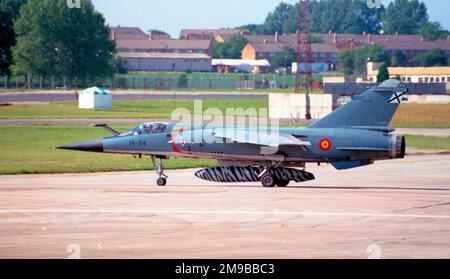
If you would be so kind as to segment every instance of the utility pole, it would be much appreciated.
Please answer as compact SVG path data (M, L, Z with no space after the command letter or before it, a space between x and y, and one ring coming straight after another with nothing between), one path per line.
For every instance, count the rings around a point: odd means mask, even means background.
M299 94L302 93L302 84L301 86L302 78L304 83L303 90L306 96L306 114L305 116L307 120L312 119L311 115L311 111L310 96L312 84L312 59L311 38L309 14L309 0L299 0L298 6L297 29L296 35L297 35L296 53L297 55L297 68L295 86L295 93ZM302 63L305 67L301 68Z

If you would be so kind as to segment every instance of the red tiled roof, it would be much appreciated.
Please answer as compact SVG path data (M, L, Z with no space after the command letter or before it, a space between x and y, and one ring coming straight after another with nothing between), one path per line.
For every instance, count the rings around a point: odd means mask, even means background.
M240 29L231 29L224 28L220 29L185 29L181 30L180 34L180 38L187 37L185 36L192 35L209 35L213 37L215 37L218 35L238 35L243 31Z
M122 27L118 26L120 27L111 27L110 30L116 32L116 35L130 35L143 36L147 35L146 33L139 28L137 27Z
M354 47L358 47L362 45L375 44L383 46L388 50L422 50L424 51L434 49L450 50L450 44L447 40L429 41L423 41L423 38L419 35L393 35L345 34L335 34L312 34L313 37L319 38L323 41L323 45L327 45L328 50L332 50L332 46L337 44L338 47L349 46L354 42ZM278 37L278 43L275 42L275 35L248 35L244 37L250 44L261 49L270 49L270 51L276 51L286 45L291 47L295 45L296 39L296 34L284 34L279 36ZM316 46L321 44L312 44ZM259 46L265 44L267 46ZM335 38L337 39L335 43ZM316 50L322 52L324 51Z
M136 58L144 59L147 58L155 58L164 59L168 58L175 59L211 59L211 57L206 54L198 53L150 53L128 52L119 52L116 56L123 58L131 58L129 59Z
M285 46L289 47L294 48L294 44L273 43L268 43L264 44L251 44L256 51L259 52L281 52ZM316 43L311 45L312 51L315 52L336 53L338 52L338 50L334 44L318 44Z
M325 42L334 43L334 39L336 38L338 43L341 42L346 42L351 41L363 43L367 44L369 41L376 42L386 41L395 42L420 42L423 38L419 35L383 35L361 34L338 34L333 33L329 34L313 34L313 36L321 39Z
M445 41L435 41L413 42L382 42L382 41L375 44L384 46L387 50L412 50L425 51L435 49L441 49L446 51L450 51L450 43L449 43Z
M115 42L117 43L117 48L122 49L201 49L206 50L210 48L211 44L211 40L119 40Z
M220 36L225 42L229 41L236 36L239 36L235 34L219 34L221 35L217 35Z
M243 37L247 40L247 42L256 44L265 43L275 43L275 35L247 35ZM283 34L278 36L278 42L283 43L294 44L296 41L296 34Z

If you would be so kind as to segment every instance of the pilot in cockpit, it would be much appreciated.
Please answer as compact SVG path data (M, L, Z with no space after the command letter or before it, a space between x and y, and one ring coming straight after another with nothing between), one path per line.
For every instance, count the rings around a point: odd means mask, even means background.
M167 132L168 128L167 124L161 123L147 123L141 125L122 134L120 135L123 136L127 136L132 135L136 136L141 135L155 134L159 134Z

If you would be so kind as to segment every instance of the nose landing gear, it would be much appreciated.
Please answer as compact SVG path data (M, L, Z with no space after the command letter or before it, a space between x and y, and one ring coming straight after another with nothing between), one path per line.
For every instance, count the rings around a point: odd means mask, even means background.
M163 177L159 178L157 180L157 185L160 186L166 186L167 182L167 179Z
M154 169L155 169L158 176L158 178L156 182L157 186L166 186L168 176L164 174L163 158L161 157L157 158L154 156L152 156L152 162ZM156 159L160 160L159 161L157 167L156 164Z

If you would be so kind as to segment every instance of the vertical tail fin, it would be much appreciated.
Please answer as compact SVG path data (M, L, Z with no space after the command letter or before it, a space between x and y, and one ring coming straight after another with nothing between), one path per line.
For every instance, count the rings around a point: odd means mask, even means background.
M388 127L404 96L409 91L400 81L391 79L386 81L379 85L370 89L361 95L354 97L352 101L323 118L312 123L308 128L326 128L349 127Z

